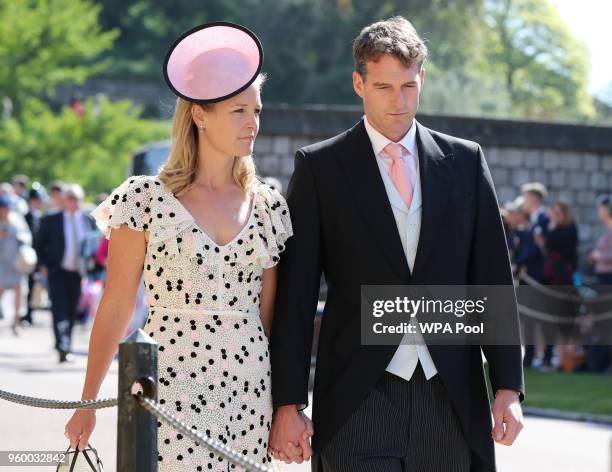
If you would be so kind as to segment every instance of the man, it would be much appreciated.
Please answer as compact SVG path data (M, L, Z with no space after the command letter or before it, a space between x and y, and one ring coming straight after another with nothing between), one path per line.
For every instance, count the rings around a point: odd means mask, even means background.
M26 222L33 237L35 236L39 228L42 215L41 211L43 204L42 196L38 190L32 187L27 194L28 210L25 216ZM32 313L33 309L32 302L33 292L35 280L35 271L28 275L27 313L21 318L22 323L29 325L33 325Z
M47 214L62 210L63 203L62 190L64 186L64 183L60 181L54 181L50 186L49 199L47 205Z
M86 270L82 249L88 232L95 229L95 223L91 217L80 210L84 197L84 192L78 184L67 184L62 191L62 200L63 210L44 216L41 221L39 230L35 239L35 246L39 259L42 273L48 277L49 294L51 300L54 332L56 340L55 346L58 352L60 363L73 361L74 359L70 352L71 336L81 292L81 279Z
M362 285L448 284L513 284L504 233L491 177L479 145L427 129L414 120L424 79L425 45L407 19L396 17L365 27L354 42L355 67L353 87L364 103L365 117L351 129L331 139L298 150L287 196L294 232L279 265L275 318L271 335L272 389L275 412L268 448L278 458L300 462L310 456L308 419L298 410L308 403L308 380L313 323L322 271L329 287L319 338L313 409L313 470L326 472L353 471L494 471L495 464L492 436L501 444L511 445L522 427L520 402L524 392L520 345L481 346L489 365L489 375L496 398L492 409L496 426L492 429L480 346L416 345L373 346L360 344L360 291ZM510 324L518 329L518 317L513 295Z
M543 203L547 195L547 189L543 184L536 182L525 183L521 188L521 194L524 200L523 208L529 215L529 224L527 228L522 234L521 243L514 259L514 263L519 270L524 267L528 275L540 283L544 283L544 266L546 258L541 248L536 242L536 238L544 238L548 235L549 218ZM531 367L534 359L535 351L535 346L531 342L525 346L525 356L523 361L524 367ZM545 349L542 364L544 370L550 369L552 364L553 346L548 344ZM537 323L527 321L524 327L527 341L533 338Z
M543 184L536 182L524 184L521 188L521 195L523 198L523 208L529 215L529 225L527 233L522 243L520 252L516 254L515 263L518 266L524 266L531 277L541 283L544 281L543 269L545 261L545 257L540 248L536 243L534 238L540 236L545 238L548 232L549 218L546 209L542 204L547 194L546 188Z

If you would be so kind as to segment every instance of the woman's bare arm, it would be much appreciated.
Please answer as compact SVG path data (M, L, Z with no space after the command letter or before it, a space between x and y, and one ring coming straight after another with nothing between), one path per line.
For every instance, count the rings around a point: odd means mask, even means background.
M277 267L276 266L264 270L262 277L262 288L260 302L260 314L265 334L269 338L274 315L274 304L276 292L277 280Z
M81 399L95 399L114 356L123 337L134 309L137 292L141 279L146 249L145 232L129 229L125 224L119 228L112 230L109 243L109 250L107 262L107 282L95 318L89 343L89 349L86 376Z

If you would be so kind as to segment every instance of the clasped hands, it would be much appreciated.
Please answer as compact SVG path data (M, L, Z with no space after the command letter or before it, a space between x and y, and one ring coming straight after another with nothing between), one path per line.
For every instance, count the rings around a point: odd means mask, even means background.
M310 438L314 433L312 422L305 414L297 410L297 405L284 405L277 408L274 415L268 443L268 451L274 458L282 461L288 464L294 462L300 464L304 461L308 461L312 455L312 451L310 443Z

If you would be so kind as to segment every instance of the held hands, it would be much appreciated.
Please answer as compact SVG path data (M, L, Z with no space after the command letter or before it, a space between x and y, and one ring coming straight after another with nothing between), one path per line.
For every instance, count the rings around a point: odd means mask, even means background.
M297 410L296 405L285 405L277 408L273 420L268 443L268 451L275 458L283 461L288 464L294 462L300 464L304 461L308 461L312 454L309 438L314 434L313 426L311 420L303 413Z
M492 409L494 421L494 427L492 431L492 437L497 443L509 446L513 444L523 427L523 422L522 409L520 404L518 392L506 389L501 389L497 391Z

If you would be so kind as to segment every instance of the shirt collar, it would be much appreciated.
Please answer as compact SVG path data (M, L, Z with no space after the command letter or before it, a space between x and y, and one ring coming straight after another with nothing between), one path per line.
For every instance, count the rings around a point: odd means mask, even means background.
M73 213L75 218L79 218L82 212L80 211L82 210L77 210ZM65 210L63 211L64 215L64 216L68 217L69 216L69 212Z
M388 144L393 142L378 131L370 124L366 115L363 116L366 131L371 142L375 155L378 156ZM417 156L416 135L416 122L413 118L412 124L406 135L396 143L400 144L414 156Z

